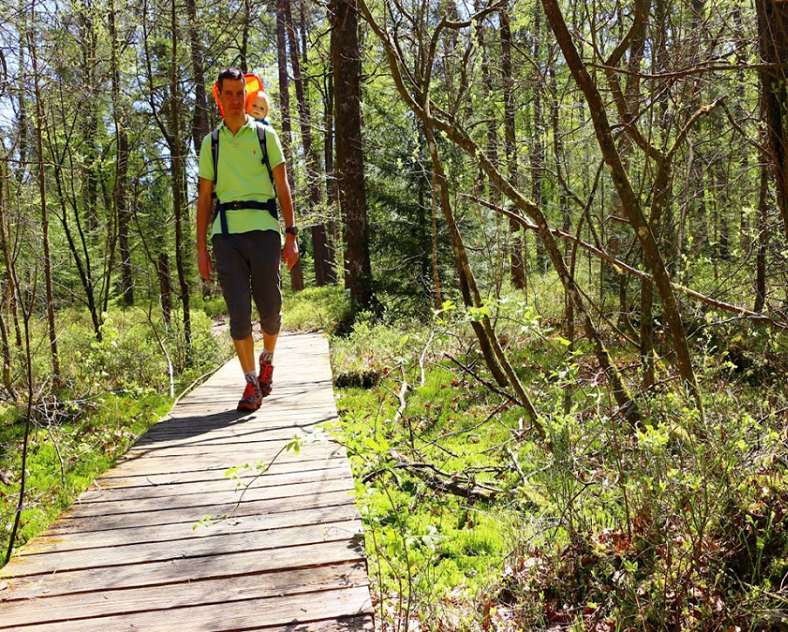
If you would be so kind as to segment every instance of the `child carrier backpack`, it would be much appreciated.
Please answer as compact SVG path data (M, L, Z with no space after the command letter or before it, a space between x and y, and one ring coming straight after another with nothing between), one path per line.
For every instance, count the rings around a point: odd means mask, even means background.
M276 220L278 216L276 201L277 193L267 149L265 126L255 122L255 126L262 156L261 163L266 167L273 191L274 197L265 202L255 201L240 201L224 203L216 197L216 185L218 178L219 136L221 124L211 132L211 148L214 171L214 186L213 197L217 200L216 211L220 218L222 236L226 238L229 234L226 215L226 211L246 209L267 210Z

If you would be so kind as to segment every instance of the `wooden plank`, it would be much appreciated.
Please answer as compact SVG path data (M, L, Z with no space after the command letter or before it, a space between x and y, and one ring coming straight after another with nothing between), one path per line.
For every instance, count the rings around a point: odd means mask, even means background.
M175 473L165 473L145 475L131 473L127 476L103 476L94 483L94 489L103 489L145 486L156 486L172 484L219 480L226 480L227 468L209 468L200 470ZM322 471L341 470L350 472L349 464L345 459L336 458L327 461L323 460L282 463L277 459L263 477L285 477L300 474L316 474ZM246 480L257 475L253 470L242 469L237 472Z
M135 446L126 453L126 458L138 458L142 456L149 455L156 457L165 457L198 454L236 453L240 450L267 450L274 446L278 449L290 442L297 436L307 440L312 434L312 428L307 428L294 426L286 430L281 430L269 433L258 432L241 440L234 438L215 441L191 441L186 440L164 441Z
M242 443L236 447L234 462L243 461L260 455L269 458L281 451L297 432L293 431L290 437L282 439L250 444ZM342 454L344 450L341 446L327 442L321 441L303 444L301 448L304 457L311 458L318 456L337 454ZM140 460L143 455L152 459L176 456L181 456L181 454L162 454L154 450L150 450L143 454L133 452L119 459L118 466L128 467L127 463ZM192 456L196 457L209 456L213 454L212 446L203 447L199 446L187 446L188 449L181 451L184 457ZM214 461L228 460L226 456L215 456ZM292 450L283 450L282 455L292 454Z
M180 428L166 429L156 433L150 431L134 444L133 448L138 448L150 445L164 444L173 445L198 445L202 443L211 443L231 441L259 441L286 431L292 432L296 429L313 432L318 425L325 423L324 420L309 418L299 419L284 422L280 421L263 426L257 427L245 426L219 430L212 430L208 432L199 434L195 433L193 425L188 428L189 432L185 432Z
M173 495L195 494L233 489L238 485L251 485L255 487L270 487L285 486L302 483L336 480L341 478L352 479L352 474L349 468L344 466L330 468L275 474L268 473L258 476L246 471L238 473L238 478L229 478L223 475L196 481L184 481L176 480L171 482L155 484L142 477L132 477L124 479L97 480L97 488L89 489L79 496L77 503L83 503L150 498Z
M205 515L240 517L264 513L270 514L312 508L327 507L345 503L352 499L349 491L336 491L336 492L312 494L290 498L281 498L242 503L237 506L235 502L207 507L167 509L147 513L117 514L88 517L72 517L71 508L54 522L49 531L56 535L65 522L73 523L68 532L110 530L144 525L151 526L176 523L197 524Z
M208 510L213 507L239 503L243 504L257 501L302 496L318 496L323 493L339 491L351 492L354 488L353 478L343 477L342 478L315 482L298 483L285 486L263 487L255 485L244 489L237 489L233 481L225 480L224 489L213 491L206 490L202 493L178 494L167 497L157 496L127 500L123 499L114 500L106 499L94 502L74 504L69 514L71 518L140 513L187 508L204 508Z
M262 461L269 463L276 457L275 463L290 464L308 461L325 463L335 459L343 461L346 457L343 447L332 445L314 444L303 446L299 455L289 451L278 452L285 443L266 450L252 449L241 449L231 455L199 454L157 458L153 455L124 461L108 471L107 476L114 477L119 476L193 472L208 469L219 469L226 470L232 467L255 463Z
M167 481L174 477L197 477L198 481L202 475L207 475L211 477L224 476L229 468L224 462L218 463L210 463L206 459L206 463L192 467L187 467L185 461L177 463L178 468L163 472L132 471L129 465L122 464L110 470L98 480L102 481L109 480L138 478L149 479L154 482L160 480L165 476ZM314 458L301 454L301 458L288 458L292 453L286 452L275 460L268 462L267 473L280 473L311 469L321 469L339 466L348 462L340 452ZM250 459L247 464L251 466L257 462Z
M37 609L32 609L26 600L3 603L0 630L36 623L73 621L78 628L80 619L161 610L164 604L168 609L205 604L218 604L238 601L337 589L364 585L368 582L364 561L348 561L315 568L293 569L228 578L212 579L169 585L153 590L148 587L86 593L38 598Z
M21 554L13 558L2 571L5 577L17 577L50 573L61 573L89 569L175 560L257 551L323 542L349 540L363 532L358 520L325 525L321 524L236 534L221 534L179 541L176 547L171 542L118 546L32 555Z
M348 499L344 504L315 508L297 508L291 511L264 515L238 516L214 520L194 528L196 524L189 522L158 525L154 530L147 526L136 526L106 531L84 531L70 532L64 528L56 532L51 531L36 537L26 544L23 551L25 555L45 555L50 553L161 542L177 543L172 546L179 546L183 540L210 537L215 535L259 532L282 528L359 520L359 514L352 500ZM73 525L80 524L72 520Z
M214 578L229 577L299 568L312 568L318 560L322 565L363 560L364 551L357 543L343 539L335 542L321 542L279 549L273 549L180 559L145 564L109 567L100 567L41 575L31 575L4 579L8 586L4 600L26 600L63 595L70 595L126 588L146 588L154 593L162 586Z
M268 599L253 599L223 604L216 604L178 608L163 612L157 611L79 621L79 632L101 632L130 630L152 632L171 632L174 628L186 626L190 632L259 628L262 621L268 626L286 626L293 632L302 630L301 624L341 617L351 614L371 614L371 605L368 589L364 586ZM74 621L23 627L25 631L74 632L75 626Z

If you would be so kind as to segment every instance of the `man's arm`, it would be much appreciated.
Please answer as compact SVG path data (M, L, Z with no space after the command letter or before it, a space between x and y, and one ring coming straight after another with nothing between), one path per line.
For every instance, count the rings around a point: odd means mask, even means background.
M207 235L209 227L212 204L213 181L204 178L200 178L199 183L199 193L197 209L197 228L196 243L198 266L199 271L202 277L206 282L210 282L211 266L211 261L207 246Z
M286 228L295 226L294 209L289 184L287 179L286 168L284 162L273 169L273 173L277 194L279 200L283 218ZM288 270L289 270L298 262L299 254L296 236L290 233L286 233L284 251L283 257Z

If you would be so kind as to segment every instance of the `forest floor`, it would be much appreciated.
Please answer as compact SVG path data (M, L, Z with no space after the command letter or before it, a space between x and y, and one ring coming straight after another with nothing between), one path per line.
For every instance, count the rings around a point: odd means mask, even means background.
M542 317L520 304L499 307L499 330L519 375L534 400L547 436L541 440L523 410L493 385L463 314L441 314L429 325L361 317L348 335L333 337L331 347L340 424L335 436L349 447L357 483L357 498L363 517L380 630L398 630L655 629L709 630L788 629L788 396L780 381L788 355L767 350L769 333L754 328L748 340L731 340L726 347L710 336L697 338L694 347L707 410L702 417L677 388L671 367L659 363L663 386L656 393L637 397L645 421L633 429L616 414L606 380L582 338L571 351L560 321ZM638 377L636 357L624 348L610 347L631 385Z

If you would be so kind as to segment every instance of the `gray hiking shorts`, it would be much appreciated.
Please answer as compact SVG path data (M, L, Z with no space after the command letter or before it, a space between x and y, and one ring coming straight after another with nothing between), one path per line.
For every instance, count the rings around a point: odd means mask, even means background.
M252 334L251 303L253 298L260 317L261 327L264 333L274 335L278 333L281 325L281 308L282 304L280 267L281 243L279 232L271 230L231 234L226 238L216 234L212 240L217 275L229 313L231 337L236 340L246 339Z

